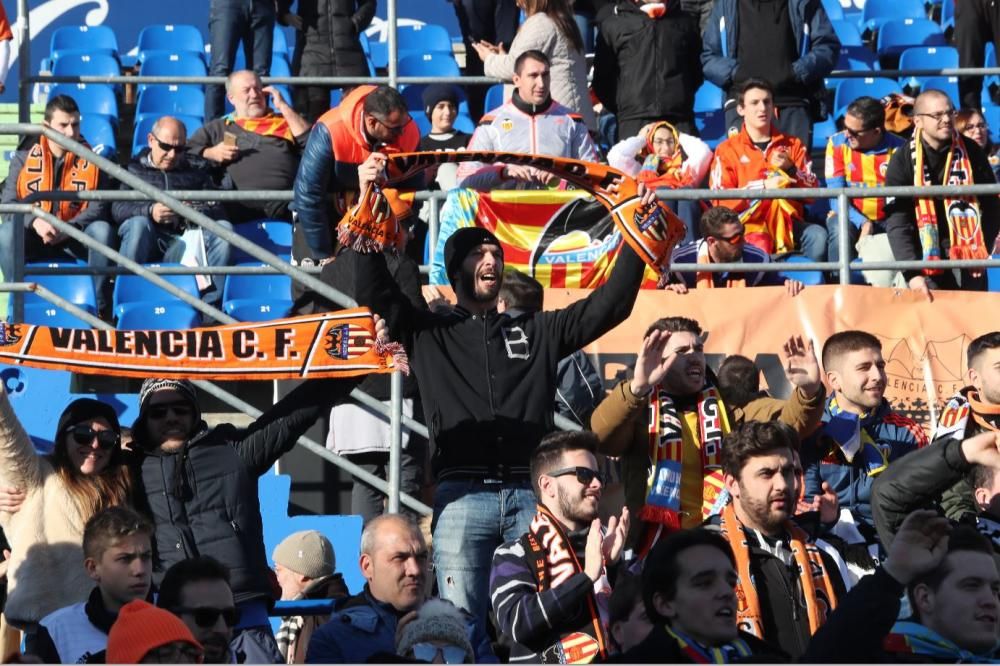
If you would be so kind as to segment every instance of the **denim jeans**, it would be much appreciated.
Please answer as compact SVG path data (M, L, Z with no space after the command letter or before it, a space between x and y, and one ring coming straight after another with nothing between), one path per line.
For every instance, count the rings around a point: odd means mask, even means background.
M489 589L489 577L494 551L502 544L519 538L528 531L530 523L536 512L537 500L529 481L491 485L480 480L447 480L439 483L435 492L432 529L434 549L434 560L440 596L467 610L485 624L490 610Z
M86 260L89 266L101 268L110 266L110 260L102 254L88 249L80 242L68 239L56 245L45 245L33 228L27 227L24 231L24 253L25 263L35 262L68 257L80 260ZM11 221L6 221L0 224L0 269L3 273L3 280L9 282L13 280L15 264L14 240L14 224L21 224L23 218L16 214ZM98 220L90 223L82 229L88 237L113 249L117 248L114 231L108 222ZM94 284L99 312L106 312L109 304L107 291L108 275L94 275Z
M242 41L246 58L246 67L261 76L268 76L271 64L273 36L276 14L274 1L266 0L211 0L209 22L211 54L208 76L227 76L232 72L238 44ZM225 90L223 85L212 84L205 87L205 121L220 117L224 110Z
M798 250L812 261L819 262L825 261L827 249L827 229L822 225L797 220L792 224Z
M185 248L181 236L171 228L155 224L151 218L143 216L136 216L127 219L119 225L120 252L126 257L140 263L149 263L161 261L172 263L179 262ZM203 231L204 237L207 266L225 266L231 263L231 246L220 238L207 231ZM203 295L203 301L217 307L221 302L224 276L220 275L211 275L212 285ZM232 231L232 225L224 220L215 220L218 224Z

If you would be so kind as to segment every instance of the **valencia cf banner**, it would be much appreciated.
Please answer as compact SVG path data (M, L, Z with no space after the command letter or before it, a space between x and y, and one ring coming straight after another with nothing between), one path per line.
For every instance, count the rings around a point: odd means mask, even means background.
M264 380L343 377L408 370L405 355L398 344L384 344L374 339L374 323L371 313L364 308L264 322L179 330L97 330L0 323L0 363L70 371L83 374L144 378L150 377L213 380Z

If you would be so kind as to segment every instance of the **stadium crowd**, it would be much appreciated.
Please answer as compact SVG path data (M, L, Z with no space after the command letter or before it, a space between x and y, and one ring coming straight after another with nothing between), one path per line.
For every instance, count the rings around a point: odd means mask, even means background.
M630 317L647 265L623 242L604 283L567 308L545 310L542 283L505 265L505 245L486 227L466 227L438 239L453 300L427 298L418 265L428 225L400 201L391 201L410 238L406 252L360 250L339 242L335 226L372 186L478 191L568 189L557 175L525 165L477 162L415 174L396 172L387 156L424 149L540 154L608 164L637 181L642 206L653 206L657 188L743 189L750 198L669 203L686 227L672 262L766 264L797 253L817 261L838 258L841 229L827 202L751 197L761 189L993 183L999 167L981 108L958 109L946 92L929 87L912 98L851 100L826 148L823 174L813 172L812 125L830 113L824 80L837 64L840 43L820 2L809 0L650 1L456 0L469 68L511 82L502 105L484 111L472 136L454 128L462 100L483 106L482 96L449 83L426 86L421 96L430 131L422 137L404 95L387 86L357 85L330 109L327 89L306 85L289 98L265 85L275 20L298 29L297 68L304 75L357 75L360 33L373 18L375 0L211 2L212 74L227 75L228 115L216 88L206 97L207 123L193 134L173 115L159 116L127 171L163 190L293 190L293 201L201 201L196 207L228 230L263 218L293 222L292 264L321 267L320 278L377 314L377 337L403 343L413 372L404 384L404 412L428 425L429 441L409 434L403 458L402 489L415 496L432 476L434 513L428 525L408 513L388 514L380 494L356 481L351 510L364 518L358 565L366 585L349 591L329 538L314 530L295 532L267 554L257 483L316 421L329 417L328 447L385 479L390 435L385 421L348 400L355 386L387 402L387 377L305 380L247 427L206 424L199 390L189 380L149 377L141 385L136 422L122 425L112 404L85 397L68 404L53 429L54 451L40 455L0 388L0 525L7 540L1 656L24 663L737 662L963 662L1000 660L1000 330L968 343L966 385L950 399L931 434L889 404L883 343L869 331L841 330L820 341L796 331L775 346L792 393L784 400L760 390L760 368L732 348L716 373L707 365L703 324L679 311L634 331L635 366L608 391L582 349ZM851 252L867 260L988 259L1000 233L997 197L853 199L847 227ZM231 265L231 246L159 202L56 201L39 206L133 261ZM114 178L45 136L21 145L3 188L3 204L45 191L112 189ZM16 263L69 255L102 269L110 262L41 217L7 214L0 226L0 271L12 277ZM664 288L681 295L698 289L779 286L793 299L807 287L774 271L668 273ZM938 289L986 290L983 270L906 270L871 284L906 286L930 299ZM713 150L698 136L693 97L705 79L721 87L728 135ZM47 100L44 125L82 143L78 102L62 93ZM274 632L268 616L277 601L333 600L330 613L285 616ZM292 313L310 314L339 308L316 293L300 289ZM110 322L112 277L94 276L98 314ZM215 275L199 284L206 303L220 304L223 281ZM248 70L233 70L238 40L246 43ZM575 420L583 430L557 431L556 412ZM595 45L593 85L586 83L588 45ZM608 497L612 467L623 497Z

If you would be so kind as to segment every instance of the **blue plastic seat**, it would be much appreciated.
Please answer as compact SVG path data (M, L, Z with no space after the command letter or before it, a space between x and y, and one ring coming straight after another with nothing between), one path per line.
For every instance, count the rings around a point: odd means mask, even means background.
M113 86L104 84L91 84L77 83L75 84L57 84L50 87L49 100L58 95L65 95L74 99L80 110L81 114L95 113L111 117L117 127L119 109Z
M204 62L199 55L188 52L173 52L169 53L161 52L149 55L141 64L139 74L143 76L207 76L207 70ZM151 85L169 85L167 84L139 84L137 90L141 93Z
M188 85L157 85L149 87L139 95L135 111L136 115L179 115L202 116L204 112L204 94L200 87Z
M828 18L832 21L839 21L844 19L844 9L838 0L823 0L822 5L827 14Z
M200 59L204 59L205 40L197 27L193 25L179 24L147 25L140 33L137 47L139 54L139 61L143 62L153 54L186 52L198 55Z
M172 301L181 302L178 298L143 278L136 275L119 275L115 282L113 294L113 304L115 313L120 316L125 306L130 304L142 302L149 303L162 303ZM194 275L161 275L160 277L194 297L200 297L200 292ZM149 267L162 266L179 266L179 264L150 264Z
M288 60L292 57L292 49L290 45L284 29L280 26L276 24L274 28L272 44L272 54L280 55Z
M926 18L905 18L905 19L885 21L878 32L876 53L881 58L898 55L908 48L918 46L946 46L944 36L939 25Z
M991 141L995 144L1000 143L1000 107L992 104L983 106L983 112L984 118L989 126L990 130L990 135Z
M812 286L824 284L825 282L821 271L798 271L788 270L786 271L779 271L779 274L786 279L798 280L807 286ZM797 254L790 254L779 259L780 262L791 264L812 263L812 260L803 255Z
M951 100L953 106L958 108L959 104L959 98L958 77L949 77L939 76L937 77L928 77L923 80L922 90L936 89L946 93Z
M330 90L330 108L334 108L338 106L341 102L343 98L343 88L335 88Z
M426 23L422 25L415 25L399 26L397 33L397 46L399 51L419 51L424 53L439 52L451 54L452 50L451 38L446 28L440 25Z
M89 275L51 274L30 274L31 269L43 268L64 267L70 264L50 262L27 263L25 267L27 281L38 283L71 303L82 306L88 306L95 311L97 303L95 294L93 277ZM32 292L27 292L24 296L24 305L41 305L52 306L49 302ZM76 262L72 264L83 265Z
M461 75L458 64L450 54L436 53L427 53L423 55L409 55L399 59L397 70L399 76L456 77Z
M53 63L53 75L58 76L116 76L120 74L120 66L118 60L111 55L98 53L93 55L82 53L68 53Z
M223 293L223 308L226 313L241 321L264 321L282 318L288 315L293 303L291 291L292 279L285 275L242 275L236 274L227 276ZM264 265L257 263L244 263L238 265Z
M727 130L725 120L725 113L721 109L716 111L699 112L695 114L695 123L698 130L700 138L710 147L714 149L727 135Z
M156 113L158 114L145 114L136 116L133 136L132 157L138 155L142 150L148 146L147 136L151 131L158 118L165 114ZM180 114L171 114L185 125L188 137L192 136L194 132L202 126L203 120L201 116L191 116Z
M124 305L119 315L116 327L120 330L152 330L185 329L194 328L198 326L201 320L199 312L191 306L179 301L166 301L161 303L153 302L140 302Z
M234 226L234 231L241 236L272 253L286 259L290 258L292 243L292 224L284 221L263 219L257 221L242 223ZM239 248L232 246L232 262L236 263L257 261L256 257L252 257Z
M53 31L50 41L50 57L57 60L62 54L75 52L92 54L101 53L117 56L119 49L114 30L108 26L102 25L94 26L79 25L75 26L63 26Z
M840 19L831 19L831 23L837 36L840 41L842 46L863 46L862 37L856 23L842 18Z
M467 113L459 111L454 121L453 126L455 130L471 134L475 131L476 126L471 117Z
M879 64L875 55L871 50L864 46L843 46L840 52L836 69L856 71L863 70L879 70Z
M949 30L953 30L955 26L955 0L943 0L941 6L940 24L942 31L947 33Z
M81 117L81 133L95 152L104 157L111 158L117 154L117 144L116 129L112 121L112 117L100 114L83 113Z
M694 113L723 110L724 96L722 89L706 80L696 92L694 100Z
M842 116L847 106L856 99L863 96L868 96L878 99L892 93L902 93L901 88L897 82L891 79L875 77L869 78L842 79L837 87L834 98L834 119Z
M494 84L487 89L484 102L484 111L489 112L500 107L504 104L504 84Z
M388 45L386 41L377 40L379 41L369 41L369 48L370 50L369 59L373 67L377 69L386 69L388 62Z
M813 124L812 143L811 149L814 151L825 151L829 138L838 131L835 118L826 118L828 119Z
M24 323L51 327L80 328L90 329L91 325L66 311L50 303L44 303L24 304ZM80 306L90 314L96 314L95 308L88 306Z
M946 46L923 46L919 47L910 47L904 50L900 56L899 65L899 70L915 70L919 69L934 70L940 70L946 68L957 68L959 64L959 58L957 48ZM923 76L912 76L901 81L905 87L916 88L922 88L927 77Z
M989 292L1000 292L1000 268L987 268L986 272L987 274L987 287ZM1000 259L1000 255L994 254L989 259Z
M866 0L862 10L861 19L858 27L862 32L878 31L885 22L908 18L926 18L926 12L923 0Z

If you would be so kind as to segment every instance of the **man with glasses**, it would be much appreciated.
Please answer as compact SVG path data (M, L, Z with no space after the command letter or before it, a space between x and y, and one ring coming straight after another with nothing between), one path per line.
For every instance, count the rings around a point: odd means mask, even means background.
M229 244L214 234L186 220L162 203L154 201L117 201L112 206L112 215L118 226L122 255L139 263L147 263L163 261L195 266L225 266L230 263L231 251ZM129 162L128 171L154 187L164 190L213 190L214 186L204 161L186 153L186 127L178 118L164 116L158 119L146 137L147 145ZM223 275L197 277L206 303L218 306L222 298ZM233 226L224 219L225 212L218 202L189 202L191 206L208 216L228 230ZM122 183L122 189L131 189Z
M139 415L133 427L134 436L136 496L154 522L154 572L158 573L188 558L207 555L227 564L235 603L240 612L240 623L233 628L232 650L247 655L247 663L279 663L283 661L268 621L268 609L274 597L264 544L257 480L285 453L289 451L319 416L347 397L358 380L306 380L245 429L226 424L210 427L202 420L195 386L186 380L147 379L139 392Z
M292 209L296 213L293 263L312 265L331 259L335 251L334 227L356 199L359 190L358 167L373 154L386 154L415 151L420 141L419 129L408 113L406 102L398 91L389 86L358 86L345 96L340 105L323 114L313 127L295 179ZM389 187L416 189L424 184L423 173L401 182L399 174L390 169L385 175ZM331 206L330 193L338 193Z
M623 551L629 524L628 508L623 509L620 517L611 516L606 529L597 515L604 485L596 459L597 437L589 431L553 433L545 437L532 454L529 474L540 506L526 534L496 549L490 574L490 595L499 631L511 645L510 660L549 663L576 663L607 658L611 649L606 614L611 591L607 568L617 563Z
M965 259L986 260L992 254L1000 222L1000 200L995 196L961 196L951 194L943 197L899 197L887 199L886 227L890 245L896 261ZM907 150L898 150L888 164L885 186L927 187L939 185L956 186L994 183L995 179L986 155L974 141L964 139L954 128L955 110L949 97L942 91L933 89L922 92L916 99L914 106L914 134ZM932 289L956 289L981 291L987 288L985 269L929 269L901 271L909 287L932 300Z
M885 184L887 165L894 152L905 144L905 140L885 130L885 110L880 101L871 97L860 97L849 104L844 117L844 130L831 136L827 143L825 169L827 186L833 188L860 188L879 187ZM866 261L893 260L885 232L885 199L871 197L851 200L847 229L851 260L863 249L867 250L861 255ZM830 261L839 261L840 224L834 199L826 225L828 236L828 257ZM889 286L892 272L871 272L877 286Z
M770 256L759 248L745 242L745 229L737 214L729 208L718 206L705 211L700 220L701 240L677 247L673 251L670 264L685 263L710 264L715 263L734 263L763 264L770 263ZM801 281L782 277L778 272L673 272L667 288L679 294L686 294L692 288L712 288L778 286L784 285L791 296L797 295L805 287Z
M212 557L193 557L179 562L166 571L160 584L157 606L169 611L181 619L204 650L204 663L278 663L282 662L245 659L231 651L231 642L235 628L240 620L230 582L229 572L225 566Z

